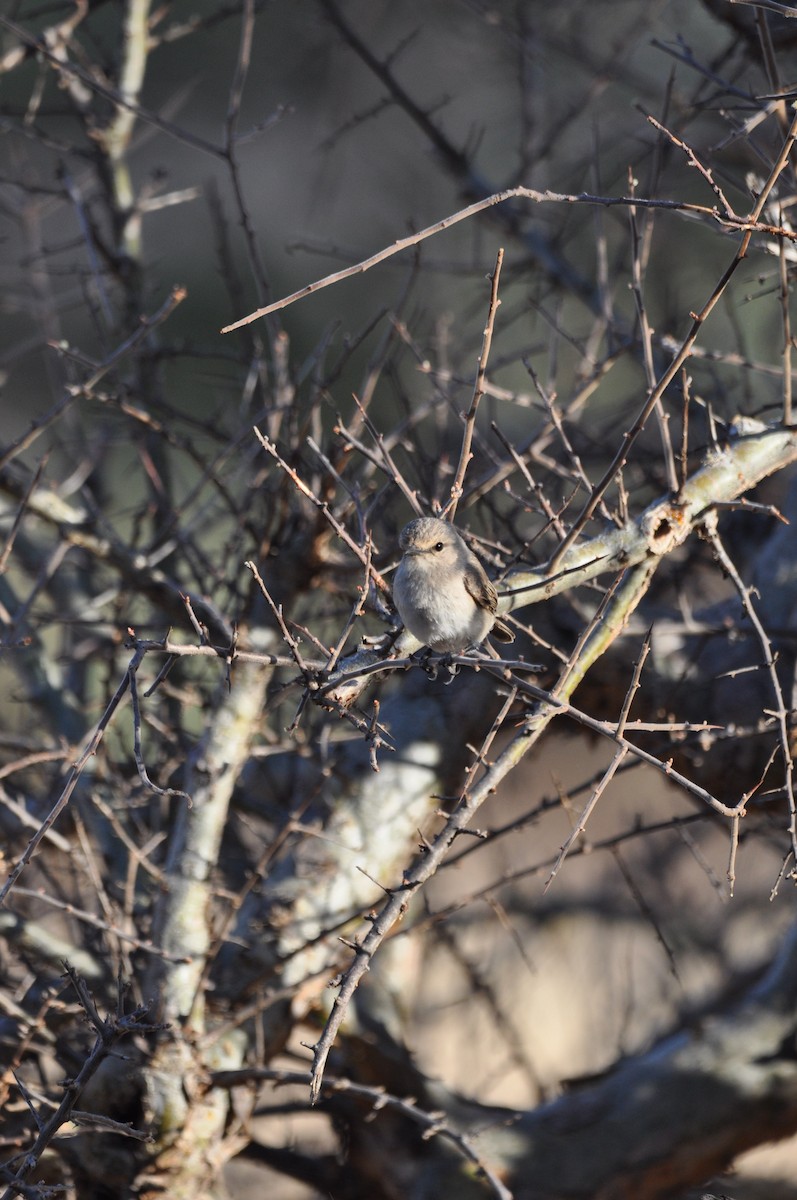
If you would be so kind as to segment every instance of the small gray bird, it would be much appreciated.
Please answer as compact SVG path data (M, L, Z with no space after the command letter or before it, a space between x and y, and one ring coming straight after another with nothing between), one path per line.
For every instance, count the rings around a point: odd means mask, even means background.
M498 596L482 565L451 524L436 518L426 517L411 521L401 532L398 543L404 554L396 572L393 588L394 601L404 625L420 642L441 653L454 653L479 644L491 632L502 642L514 641L514 633L496 616Z

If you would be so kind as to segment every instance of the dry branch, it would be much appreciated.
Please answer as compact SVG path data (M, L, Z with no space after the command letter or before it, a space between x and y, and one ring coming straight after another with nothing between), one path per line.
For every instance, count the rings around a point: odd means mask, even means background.
M490 1139L489 1151L494 1161L499 1145L512 1165L510 1185L515 1200L663 1200L700 1184L725 1169L734 1158L752 1146L782 1138L797 1130L797 1068L792 1051L795 1034L794 1012L797 1001L797 934L793 929L772 967L759 984L727 1010L710 1014L641 1055L627 1060L595 1084L581 1087L551 1104L524 1115L510 1133L496 1132Z

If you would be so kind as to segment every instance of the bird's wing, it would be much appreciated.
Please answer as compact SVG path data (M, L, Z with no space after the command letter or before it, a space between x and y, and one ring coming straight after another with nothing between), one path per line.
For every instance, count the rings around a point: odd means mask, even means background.
M497 611L498 595L495 587L489 579L480 563L475 558L467 564L464 574L465 588L472 597L477 605L495 615ZM496 619L492 628L492 633L500 642L509 643L515 641L515 636L512 630L500 619Z
M475 558L465 566L464 579L465 588L472 597L477 605L493 614L497 612L497 592L494 586L487 576L481 564Z

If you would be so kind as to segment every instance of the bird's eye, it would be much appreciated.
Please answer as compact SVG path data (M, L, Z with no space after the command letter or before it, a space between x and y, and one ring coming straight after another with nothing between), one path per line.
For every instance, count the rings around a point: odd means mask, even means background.
M439 542L435 544L434 549L437 552L441 552L444 548L444 544L443 542Z

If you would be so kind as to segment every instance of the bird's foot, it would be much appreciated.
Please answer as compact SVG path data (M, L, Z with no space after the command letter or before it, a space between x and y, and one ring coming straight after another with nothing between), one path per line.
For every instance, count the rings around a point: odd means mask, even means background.
M435 681L440 672L444 672L449 676L444 682L449 685L453 679L459 672L459 664L454 663L452 653L439 654L430 647L426 647L412 656L419 664L430 680Z
M446 670L448 677L444 682L448 686L460 672L460 664L452 662L452 654L447 654L442 657L440 666Z

